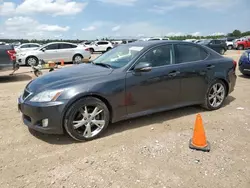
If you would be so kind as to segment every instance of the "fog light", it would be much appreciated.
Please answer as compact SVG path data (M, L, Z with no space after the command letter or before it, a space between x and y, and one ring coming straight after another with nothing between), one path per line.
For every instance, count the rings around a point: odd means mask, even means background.
M47 127L48 125L48 119L43 119L42 122L42 127Z

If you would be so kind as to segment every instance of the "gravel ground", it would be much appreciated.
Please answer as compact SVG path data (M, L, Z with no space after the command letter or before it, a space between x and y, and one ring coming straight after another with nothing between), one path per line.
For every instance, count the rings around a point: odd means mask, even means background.
M237 72L238 77L235 90L227 99L224 107L217 111L207 112L199 107L188 107L122 122L110 125L103 137L93 141L82 143L75 142L67 136L47 135L28 130L21 120L21 115L17 111L17 98L25 86L34 77L31 73L19 74L31 69L23 66L14 77L0 76L0 107L1 111L0 122L0 187L6 188L11 187L42 187L62 188L83 187L93 187L158 188L193 187L212 188L250 188L250 182L250 96L250 88L249 79L242 76ZM211 151L206 153L188 149L188 142L191 137L196 113L201 113L207 136L211 144ZM238 60L240 54L236 51L228 51L226 55Z

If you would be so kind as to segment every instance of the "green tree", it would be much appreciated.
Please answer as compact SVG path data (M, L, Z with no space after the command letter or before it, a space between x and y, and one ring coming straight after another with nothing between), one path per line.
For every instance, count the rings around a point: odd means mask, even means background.
M241 37L242 34L240 30L234 30L232 34L233 34L233 36L237 37Z

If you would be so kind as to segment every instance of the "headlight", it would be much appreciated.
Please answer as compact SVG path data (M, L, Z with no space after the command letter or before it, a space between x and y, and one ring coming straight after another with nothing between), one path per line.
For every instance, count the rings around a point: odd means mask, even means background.
M35 96L30 99L31 102L47 102L54 101L60 96L63 91L64 90L46 90L48 91L44 91L35 95Z

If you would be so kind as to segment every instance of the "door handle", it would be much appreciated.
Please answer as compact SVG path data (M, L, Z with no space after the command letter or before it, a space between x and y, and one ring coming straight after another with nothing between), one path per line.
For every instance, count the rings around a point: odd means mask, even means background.
M178 75L179 74L181 73L178 71L173 71L169 73L168 76L170 77L174 77Z
M208 64L207 69L212 69L216 67L213 65L209 65Z

